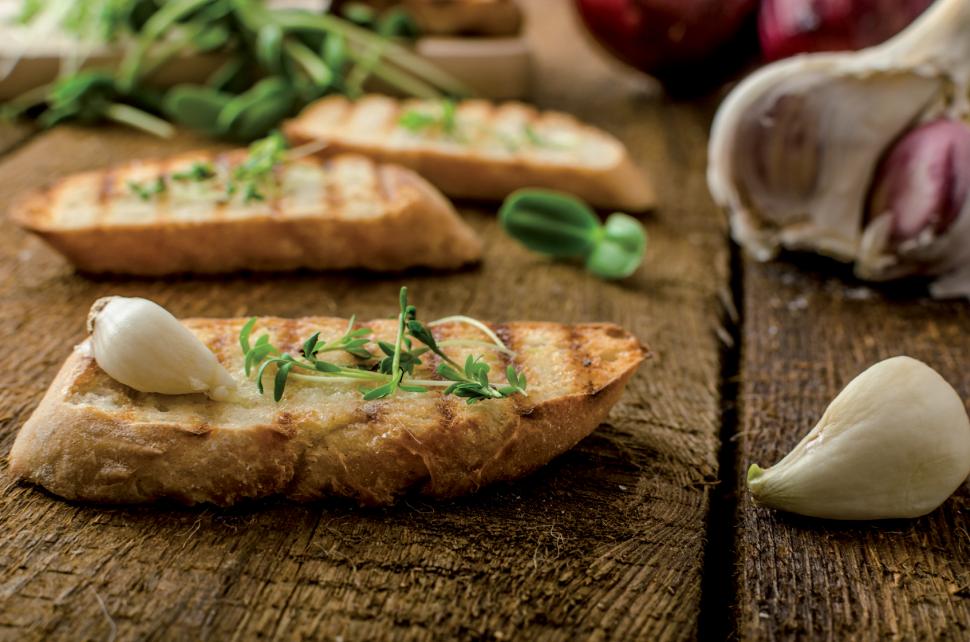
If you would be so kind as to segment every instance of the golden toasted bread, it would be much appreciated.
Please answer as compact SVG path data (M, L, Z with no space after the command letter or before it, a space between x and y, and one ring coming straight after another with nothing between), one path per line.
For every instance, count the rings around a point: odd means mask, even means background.
M229 196L218 176L228 175L247 153L241 150L227 153L193 152L162 160L135 162L107 169L68 176L49 187L27 195L14 205L10 215L17 224L41 237L84 272L153 275L187 272L220 273L243 269L266 270L366 268L377 271L395 271L414 266L453 268L479 260L483 245L472 229L463 222L449 202L422 178L406 168L379 164L363 156L345 155L325 160L307 158L283 163L276 168L275 186L257 199L248 199L241 189ZM198 163L208 164L218 170L217 177L202 182L177 178ZM151 193L142 195L132 183ZM161 179L163 188L153 192Z
M449 196L500 200L519 187L538 187L562 190L583 198L595 206L640 211L654 205L654 193L645 175L636 167L623 145L615 138L564 113L542 112L518 101L496 104L480 100L466 100L455 105L439 101L401 100L379 95L370 95L353 102L339 95L317 100L284 125L285 134L294 142L326 141L328 145L320 153L326 155L350 152L365 154L379 161L397 163L415 170Z
M405 392L367 402L354 384L290 381L280 402L259 394L253 381L246 378L237 338L245 319L196 319L183 322L213 351L238 384L238 396L233 402L215 402L202 395L167 395L140 393L111 379L96 365L85 343L74 349L35 412L19 432L10 455L10 472L66 498L115 503L147 502L156 500L229 505L244 499L278 495L301 501L340 495L367 504L388 504L407 492L442 498L466 494L492 482L522 477L573 446L603 422L647 352L633 336L613 324L512 323L490 326L516 354L513 359L488 351L492 382L504 383L504 369L510 362L528 378L527 394L469 404L434 387L425 393ZM343 334L347 321L334 318L264 319L257 324L255 334L268 332L273 344L296 355L304 338L320 330L321 338ZM433 328L437 339L482 339L478 330L463 324L444 324ZM396 320L367 322L376 339L393 340ZM432 358L416 368L415 377L437 379ZM459 362L481 349L448 347ZM354 360L342 353L332 360Z
M366 4L380 10L402 8L412 18L422 35L452 35L505 36L517 34L521 28L522 18L521 11L513 0L367 0ZM335 2L335 10L339 13L346 1Z

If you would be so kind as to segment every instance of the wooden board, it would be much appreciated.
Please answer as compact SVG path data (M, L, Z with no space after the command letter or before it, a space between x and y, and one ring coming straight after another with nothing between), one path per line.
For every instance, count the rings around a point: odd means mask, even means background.
M965 640L970 638L970 493L967 484L941 508L922 519L859 524L842 524L795 518L753 505L747 492L741 491L738 522L740 583L737 597L739 637L746 640L812 639L817 640ZM743 489L744 472L750 463L774 464L812 428L831 399L858 373L879 360L903 353L921 359L939 371L966 399L970 399L970 306L964 302L941 303L909 298L886 299L881 293L814 269L831 270L831 265L797 267L786 263L745 266L738 486Z
M620 135L653 174L667 207L647 223L651 244L648 261L634 278L606 285L567 264L553 264L522 249L501 235L491 210L464 210L488 243L483 266L452 275L419 272L387 277L364 274L301 274L143 280L83 278L42 244L0 221L0 367L7 377L0 392L0 453L4 456L72 344L82 338L85 312L95 298L109 293L152 297L179 316L263 314L391 315L399 285L409 284L413 300L427 317L460 311L484 319L609 320L623 324L651 346L657 356L642 368L606 426L536 475L459 501L437 504L409 501L387 510L362 510L343 503L291 504L271 500L226 511L166 507L109 508L67 503L31 487L10 484L0 492L0 639L457 639L691 639L697 633L709 492L717 477L721 317L728 253L723 220L707 199L702 169L709 109L672 108L597 62L579 42L568 12L543 12L543 19L531 21L540 64L538 103L573 111ZM193 147L201 142L184 137L166 144L116 129L62 128L39 136L0 162L0 204L59 175L113 161Z

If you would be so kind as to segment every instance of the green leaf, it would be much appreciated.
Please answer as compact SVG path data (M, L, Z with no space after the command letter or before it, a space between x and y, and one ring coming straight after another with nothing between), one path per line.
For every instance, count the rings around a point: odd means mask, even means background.
M267 368L271 365L281 360L279 359L271 359L262 363L257 373L256 378L258 392L262 395L264 391L263 382L263 377Z
M320 333L317 332L312 335L303 343L302 352L305 358L312 361L314 359L317 349L318 340Z
M420 30L417 24L409 12L400 7L396 7L384 12L377 21L376 30L379 35L389 38L401 38L414 39L420 35Z
M212 134L219 134L223 133L218 124L219 115L232 99L232 95L204 86L185 84L175 86L167 92L163 101L163 110L170 119L185 126Z
M245 111L264 100L272 100L280 95L291 96L290 90L285 80L279 77L269 77L260 81L247 91L231 99L220 112L217 119L217 126L220 132L228 133Z
M270 72L277 73L282 70L283 31L278 24L270 22L262 26L257 33L256 44L256 50L257 58L262 65Z
M280 124L280 122L292 112L295 99L295 95L290 91L276 93L252 104L241 113L233 126L232 137L241 140L251 140L265 135Z
M239 339L240 345L243 353L248 353L250 349L249 339L252 331L257 321L257 317L254 316L249 319L240 330Z
M278 368L274 382L274 400L278 402L282 398L288 376L293 366L293 362L284 362Z
M240 83L245 82L246 70L246 59L241 56L235 56L230 58L224 63L214 72L210 75L206 82L206 86L213 90L223 92L236 92L244 90Z
M343 370L343 368L329 362L317 360L313 360L313 362L315 369L321 372L330 373L341 373Z
M507 233L530 249L556 257L579 257L588 255L595 247L600 227L599 220L591 208L577 198L561 192L536 189L522 189L511 194L504 202L499 213L500 224Z
M396 388L393 382L371 389L364 394L363 399L367 401L386 397L393 393Z
M215 169L211 163L203 162L194 162L188 169L171 174L170 179L182 182L201 182L213 178L216 174Z
M402 113L397 123L402 127L416 133L433 126L439 122L439 118L432 114L416 110L410 110Z
M165 192L166 188L165 180L161 176L157 178L141 183L131 180L127 181L127 185L130 191L138 195L141 199L146 201L151 199L157 195Z
M614 213L608 218L600 241L586 260L586 268L593 274L606 279L619 279L627 277L634 273L642 261L645 253L647 239L645 230L638 220L628 215L620 213Z

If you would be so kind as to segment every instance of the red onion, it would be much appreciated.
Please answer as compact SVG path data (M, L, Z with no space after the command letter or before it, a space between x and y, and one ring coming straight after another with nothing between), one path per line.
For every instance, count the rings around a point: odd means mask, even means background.
M758 19L758 26L761 45L766 59L773 60L804 52L860 49L883 42L903 29L925 10L934 0L762 0Z
M703 87L735 66L743 51L733 52L738 40L747 18L753 15L756 0L575 0L579 13L590 32L604 48L623 61L658 78L668 86L678 88Z

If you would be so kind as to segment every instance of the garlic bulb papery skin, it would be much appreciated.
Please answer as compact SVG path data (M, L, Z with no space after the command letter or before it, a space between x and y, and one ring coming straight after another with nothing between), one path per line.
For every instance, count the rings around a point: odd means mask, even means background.
M862 520L917 517L929 513L943 503L970 476L970 421L960 396L937 372L917 359L901 356L879 362L851 381L829 406L816 427L780 462L764 471L755 464L748 471L748 486L755 499L764 506L808 516L841 520Z
M163 307L146 299L114 296L97 300L92 307L88 319L88 329L91 334L90 345L94 357L99 366L116 381L142 392L176 395L202 392L215 400L224 400L230 397L236 386L235 381L207 346Z
M965 0L939 0L907 29L884 44L858 52L809 54L775 62L750 75L724 100L714 120L709 147L708 184L715 201L729 211L733 236L758 260L771 260L781 248L815 251L849 263L858 259L866 221L866 202L880 157L909 127L943 116L958 117L968 114L967 93L970 79L970 3Z

